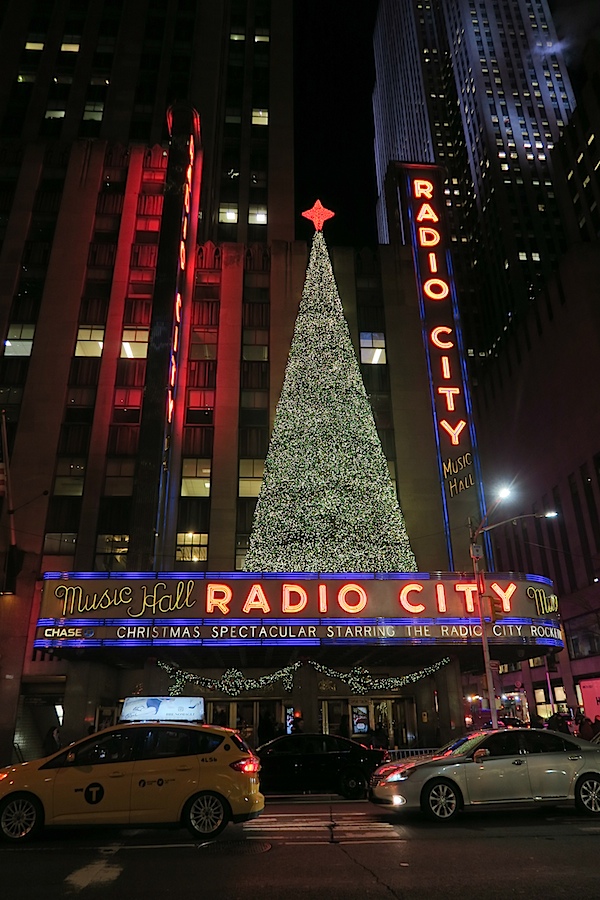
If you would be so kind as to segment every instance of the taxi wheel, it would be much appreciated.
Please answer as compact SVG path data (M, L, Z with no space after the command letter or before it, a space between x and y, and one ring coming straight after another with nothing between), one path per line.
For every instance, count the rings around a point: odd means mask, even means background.
M460 810L462 803L462 798L458 788L449 781L438 779L431 782L425 787L421 796L421 809L431 820L446 822L454 818Z
M576 786L575 793L576 806L580 811L590 815L600 815L600 775L591 773L580 778Z
M341 781L340 792L345 799L352 800L364 799L366 795L366 780L360 771L351 769L341 775Z
M216 837L226 826L230 817L230 813L228 805L224 799L215 793L202 792L189 799L183 811L183 823L194 836L206 838Z
M26 841L32 839L41 829L43 822L43 808L40 802L33 795L22 793L15 793L4 799L0 804L0 833L4 839L12 841Z

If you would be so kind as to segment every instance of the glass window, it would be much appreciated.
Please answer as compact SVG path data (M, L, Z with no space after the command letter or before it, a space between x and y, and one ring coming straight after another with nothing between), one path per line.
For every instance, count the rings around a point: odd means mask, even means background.
M133 489L135 469L135 459L116 458L107 460L104 490L104 494L108 496L131 496L133 493Z
M100 326L97 327L83 326L78 329L75 351L75 356L94 357L102 356L104 336L104 327Z
M32 347L35 330L35 325L31 324L14 324L9 326L5 346L4 356L30 356L32 351Z
M262 408L266 409L268 406L268 391L257 391L241 390L241 406L244 408Z
M43 553L49 555L57 555L74 556L76 547L77 537L77 533L45 533Z
M149 728L144 738L138 758L143 759L171 758L182 756L196 755L200 752L198 734L192 731L178 728ZM213 736L212 749L216 749L223 739Z
M114 570L126 570L129 534L99 534L97 538L95 565L96 569L109 571Z
M239 497L258 497L263 480L265 463L263 459L240 459L239 466Z
M120 354L121 358L146 358L148 346L149 328L125 328L123 331L121 350Z
M183 459L182 468L182 475L181 496L210 496L211 459Z
M243 360L264 361L268 360L268 331L265 329L249 329L247 328L243 330Z
M557 735L541 733L536 731L524 734L525 748L527 753L537 753L562 752L568 749L578 750L577 746L563 739Z
M58 459L53 493L57 496L81 496L83 492L86 462L85 458L75 458L71 459Z
M135 742L140 730L135 728L108 733L94 738L73 750L74 759L70 760L70 754L67 755L67 765L78 767L106 764L127 762L132 760Z
M190 359L194 360L203 359L216 359L217 355L217 328L212 328L193 327L191 335Z
M519 755L521 752L521 746L518 732L507 730L491 735L482 742L477 749L488 749L490 756L495 757L513 755Z
M366 333L362 332L360 335L360 359L361 363L377 365L386 363L385 337L383 333Z
M249 211L248 220L249 224L267 225L267 207L263 205L251 205L249 207Z
M252 108L252 125L258 125L263 126L268 125L268 110L266 109Z
M195 563L207 561L208 534L192 533L177 533L176 560L179 562L188 562Z
M222 203L219 207L219 223L225 223L234 224L238 222L238 205L235 203Z

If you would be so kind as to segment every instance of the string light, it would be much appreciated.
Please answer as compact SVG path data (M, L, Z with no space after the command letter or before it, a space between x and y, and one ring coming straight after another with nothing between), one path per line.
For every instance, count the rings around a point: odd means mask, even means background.
M182 695L187 685L192 684L204 690L215 691L231 696L238 696L243 692L260 690L280 680L285 691L292 691L295 672L303 665L309 665L322 674L340 680L356 694L364 694L381 691L394 691L428 677L450 662L450 657L445 657L437 662L418 671L398 677L387 676L382 678L374 676L364 667L356 666L348 672L341 672L312 660L298 661L273 673L255 678L246 678L240 669L233 668L226 670L220 678L210 678L180 669L163 661L158 661L158 666L166 672L173 682L169 690L170 694L174 696Z
M254 572L392 572L417 571L417 567L350 336L322 232L315 232L302 296L266 462L244 569Z

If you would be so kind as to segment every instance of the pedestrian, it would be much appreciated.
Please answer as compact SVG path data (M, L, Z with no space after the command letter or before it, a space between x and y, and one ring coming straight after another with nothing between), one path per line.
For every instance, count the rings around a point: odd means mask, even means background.
M294 734L303 732L303 721L301 717L294 717L294 719L291 728L291 733Z
M597 735L600 731L600 715L596 715L595 718L594 722L592 724L593 732L593 736Z
M578 736L584 740L591 741L594 735L594 730L592 720L588 717L584 717L580 723L578 731Z
M52 726L46 734L42 746L44 756L49 756L58 751L61 747L60 734L58 726Z

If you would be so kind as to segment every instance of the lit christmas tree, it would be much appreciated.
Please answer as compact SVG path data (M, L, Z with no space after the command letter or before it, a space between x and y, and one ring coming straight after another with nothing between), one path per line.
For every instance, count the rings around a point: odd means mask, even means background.
M307 216L315 222L315 232L300 305L255 514L244 570L259 572L379 572L416 571L416 564L362 378L336 285L327 249L321 230L323 221L333 215L318 202Z

